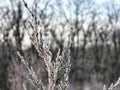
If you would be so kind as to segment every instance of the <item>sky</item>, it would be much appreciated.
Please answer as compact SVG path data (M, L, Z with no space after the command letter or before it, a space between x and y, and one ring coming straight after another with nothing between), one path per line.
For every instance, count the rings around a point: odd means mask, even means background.
M95 3L102 4L106 2L114 2L118 4L120 4L120 0L94 0L97 2Z
M111 0L96 0L94 1L98 4L102 4Z
M113 2L118 3L120 4L120 0L95 0L96 4L102 5L101 4L111 1L115 1ZM3 5L9 5L9 0L0 0L0 6ZM30 5L34 0L24 0ZM68 0L62 0L66 2ZM22 1L23 0L21 0L21 1ZM42 1L43 1L44 0L42 0Z
M120 0L92 0L95 1L96 5L99 6L100 8L103 8L103 5L109 4L108 3L111 4L111 3L116 3L120 5ZM0 7L3 7L3 6L12 6L10 5L10 0L0 0ZM30 6L33 4L34 0L23 0L28 3L27 4ZM67 3L69 0L60 0L64 2L64 4ZM39 1L42 1L45 2L46 0L39 0ZM51 1L58 1L58 0L51 0ZM18 0L18 1L22 1L22 0ZM17 0L15 0L16 2ZM13 0L14 1L14 0ZM38 1L38 0L37 0ZM72 1L72 0L71 0ZM42 5L41 6L42 6Z

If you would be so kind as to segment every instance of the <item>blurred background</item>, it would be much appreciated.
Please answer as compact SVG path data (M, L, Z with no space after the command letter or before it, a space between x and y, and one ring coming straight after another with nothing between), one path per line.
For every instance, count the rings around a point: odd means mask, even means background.
M36 13L36 16L38 20L38 25L41 26L41 24L44 31L45 31L44 36L47 37L50 49L53 55L53 61L59 48L62 50L64 45L68 30L71 29L73 32L73 36L72 40L73 42L71 48L71 65L72 63L71 71L69 75L70 79L70 90L102 90L104 84L108 86L113 82L113 83L119 78L120 74L120 0L25 0L29 9ZM23 0L0 0L0 90L23 90L23 82L26 85L28 90L37 90L29 81L27 77L28 72L25 68L21 63L16 53L18 50L22 54L29 63L29 64L33 66L37 74L42 80L47 85L47 73L45 69L45 65L39 57L34 47L32 45L28 33L32 33L32 29L27 21L31 19L29 11L25 7ZM35 3L35 8L33 8Z

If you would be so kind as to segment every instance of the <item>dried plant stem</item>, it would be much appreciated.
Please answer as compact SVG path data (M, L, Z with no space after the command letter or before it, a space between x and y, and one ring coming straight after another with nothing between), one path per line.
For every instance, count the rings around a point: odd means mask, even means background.
M120 77L115 84L112 83L108 89L106 86L107 85L104 85L103 90L116 90L116 88L120 86Z
M52 68L51 67L52 63L50 62L49 58L46 57L48 57L46 52L45 52L43 48L39 47L38 44L37 45L34 41L32 42L39 55L43 60L45 62L47 73L48 71L48 81L49 85L48 83L49 87L48 85L48 90L54 90L54 86L56 86L52 84L54 84L52 78L51 74L52 72L51 73Z
M48 43L44 42L43 38L42 38L44 34L43 34L40 26L39 29L41 30L38 30L37 25L38 24L33 22L37 22L35 18L35 16L33 12L28 8L27 3L23 0L25 6L31 14L33 19L32 23L30 22L29 21L31 28L32 26L33 31L33 35L32 36L30 35L31 40L33 45L37 52L39 56L40 57L41 57L45 64L47 73L48 75L48 83L47 90L56 90L57 87L59 89L57 90L68 90L69 82L68 84L69 80L69 73L71 65L70 62L70 51L69 49L71 45L71 38L72 34L70 30L70 35L68 37L67 45L63 48L62 55L60 55L60 51L59 50L56 58L55 61L51 61L52 57L51 51L49 51ZM41 90L45 90L44 85L43 85L41 80L39 81L36 74L35 73L35 72L32 67L30 69L28 65L28 64L24 59L22 55L21 56L19 52L18 51L18 56L19 56L22 62L28 70L31 77L30 76L30 80L33 84L34 85L39 89ZM56 84L56 82L58 78L60 78L60 82L58 86ZM33 25L34 24L36 25Z

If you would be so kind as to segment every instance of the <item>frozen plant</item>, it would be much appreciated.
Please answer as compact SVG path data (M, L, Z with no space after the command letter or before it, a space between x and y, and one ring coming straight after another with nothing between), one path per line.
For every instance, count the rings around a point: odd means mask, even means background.
M120 77L117 82L114 84L112 83L108 89L106 86L107 85L104 85L103 90L116 90L116 88L120 87Z
M40 27L38 28L36 16L28 7L26 2L23 0L25 6L31 14L32 20L32 22L29 21L29 23L33 30L33 35L30 35L30 36L32 43L41 59L43 60L46 66L46 68L48 76L48 85L45 87L42 82L42 80L38 80L37 76L32 66L30 68L28 64L28 63L24 58L18 51L17 53L18 55L21 60L21 61L27 69L29 73L29 78L32 84L37 88L39 89L37 90L57 90L55 89L62 90L68 90L69 86L69 74L71 65L70 62L70 51L71 41L72 43L71 39L72 33L70 28L69 32L70 31L69 35L67 39L68 39L65 45L64 46L62 53L63 54L60 54L60 50L58 50L57 56L55 60L52 60L52 54L50 50L49 49L48 44L45 37L43 40L43 38L44 32L42 32L46 30L43 30L44 28L41 29ZM57 85L57 80L59 80L59 82ZM24 83L23 85L25 89L26 90ZM42 28L42 25L41 26Z

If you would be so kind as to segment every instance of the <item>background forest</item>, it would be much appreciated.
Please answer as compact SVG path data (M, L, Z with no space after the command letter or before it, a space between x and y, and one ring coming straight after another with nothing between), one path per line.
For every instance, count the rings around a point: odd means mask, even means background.
M21 62L17 54L17 50L25 57L29 64L29 65L33 67L38 77L40 77L44 84L46 85L47 81L47 72L45 68L45 64L38 55L35 48L31 42L29 35L33 33L31 24L28 22L32 22L31 15L30 11L34 12L36 19L38 27L44 31L44 37L46 37L46 41L49 45L49 47L53 55L52 58L54 60L59 48L61 53L64 49L64 45L66 42L67 35L69 30L72 30L72 44L70 48L71 52L70 54L71 58L71 69L69 74L70 90L102 90L104 83L106 86L110 86L110 84L116 82L120 75L120 0L109 0L101 4L96 3L97 0L25 0L26 4L25 5L24 0L0 0L0 90L23 90L23 83L25 83L27 90L37 90L29 81L27 77L27 70ZM58 84L61 77L57 79ZM33 25L35 28L34 22ZM26 5L28 8L27 10Z

